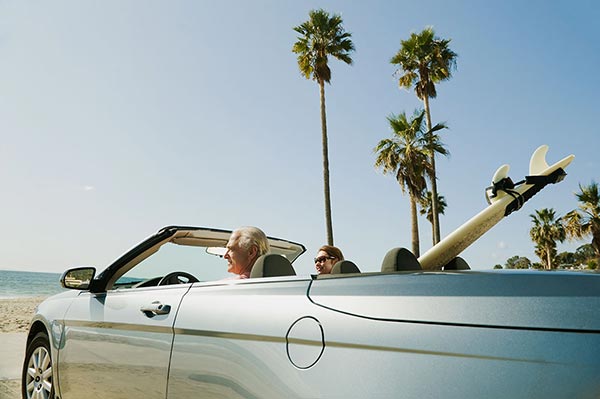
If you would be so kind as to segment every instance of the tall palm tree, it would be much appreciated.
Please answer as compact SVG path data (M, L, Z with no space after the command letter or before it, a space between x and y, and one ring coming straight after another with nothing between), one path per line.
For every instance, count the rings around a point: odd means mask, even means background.
M536 249L535 253L540 257L540 259L547 269L552 269L552 261L556 254L556 241L563 242L566 237L565 229L560 218L557 218L554 209L550 208L546 208L539 210L535 210L536 213L530 215L533 225L530 231L530 237L536 244Z
M427 143L423 127L424 111L415 113L409 121L405 113L389 116L388 120L392 133L392 138L381 140L374 149L376 155L375 167L382 169L384 174L394 174L404 194L408 193L410 202L412 249L413 254L418 257L420 252L417 211L417 204L421 201L426 189L426 174L430 171L431 167L426 147Z
M418 98L422 100L427 118L427 127L430 132L432 128L429 99L437 96L435 84L450 78L452 70L456 68L456 61L457 55L448 47L450 40L437 38L432 28L428 27L418 34L412 33L409 39L401 41L401 48L389 62L398 66L399 82L400 87L408 89L413 87ZM434 201L432 202L433 216L433 229L434 243L440 242L440 233L435 160L435 153L431 147L429 154L431 159L432 171L430 175L431 187Z
M433 225L433 197L431 191L427 191L426 195L422 199L420 203L420 207L421 207L419 211L420 215L425 215L427 220ZM437 199L438 209L438 214L445 215L445 210L447 206L447 203L444 196L443 196L438 193ZM433 246L437 243L433 240Z
M574 210L566 214L564 218L564 223L567 235L571 239L581 239L591 235L592 239L591 244L594 250L596 257L600 259L600 192L598 184L593 181L590 185L586 186L579 185L580 192L575 194L579 202L579 209Z
M300 34L293 46L292 51L297 54L297 60L300 71L306 78L314 80L318 83L320 91L321 122L322 138L323 175L327 240L329 245L333 245L333 233L331 209L329 173L328 146L325 100L325 83L330 83L331 77L331 71L328 65L328 56L333 57L349 65L353 63L350 53L355 49L351 38L351 34L345 31L342 25L342 18L336 14L331 15L322 9L309 11L309 20L300 25L293 28L296 32Z

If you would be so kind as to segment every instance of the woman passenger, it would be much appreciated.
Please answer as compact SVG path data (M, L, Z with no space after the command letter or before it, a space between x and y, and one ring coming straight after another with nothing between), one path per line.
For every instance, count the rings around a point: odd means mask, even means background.
M319 250L316 257L314 259L316 269L318 274L330 274L333 266L336 263L344 259L343 255L340 249L334 246L324 245Z

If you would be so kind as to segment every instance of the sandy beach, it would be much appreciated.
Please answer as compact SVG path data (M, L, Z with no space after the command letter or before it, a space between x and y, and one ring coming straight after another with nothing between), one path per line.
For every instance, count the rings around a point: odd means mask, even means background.
M18 342L25 341L26 333L29 323L35 311L35 307L46 297L25 297L27 298L4 299L0 299L0 342ZM17 399L21 398L20 389L20 381L19 377L21 369L25 349L23 345L18 345L12 344L2 348L10 353L3 353L0 359L0 369L3 375L0 379L0 399Z
M30 321L38 304L46 298L44 297L25 297L27 298L4 299L0 299L0 320L2 320L0 327L0 333L26 332Z

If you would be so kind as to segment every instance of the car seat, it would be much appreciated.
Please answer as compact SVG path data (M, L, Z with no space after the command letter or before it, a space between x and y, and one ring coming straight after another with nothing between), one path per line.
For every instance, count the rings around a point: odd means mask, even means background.
M296 275L295 271L289 260L283 256L278 254L266 254L259 257L256 261L250 273L250 278L271 277L288 276L292 276Z
M355 264L351 261L347 260L343 260L335 263L331 270L331 274L337 274L356 273L360 273L360 271L356 264Z
M381 271L386 272L407 271L422 270L421 266L414 254L405 248L393 248L386 254L382 263Z

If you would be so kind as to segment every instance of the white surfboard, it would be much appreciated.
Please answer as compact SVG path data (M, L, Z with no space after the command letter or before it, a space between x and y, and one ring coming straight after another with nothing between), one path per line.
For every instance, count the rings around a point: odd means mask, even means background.
M574 160L574 155L568 156L550 166L546 163L546 156L548 149L548 145L541 145L531 156L529 168L529 174L524 181L514 184L508 177L509 165L503 165L497 170L492 179L492 186L488 188L486 192L490 205L450 234L426 252L418 259L423 269L435 270L440 269L464 250L506 216L522 207L524 203L548 184L560 182L566 174L563 170Z

